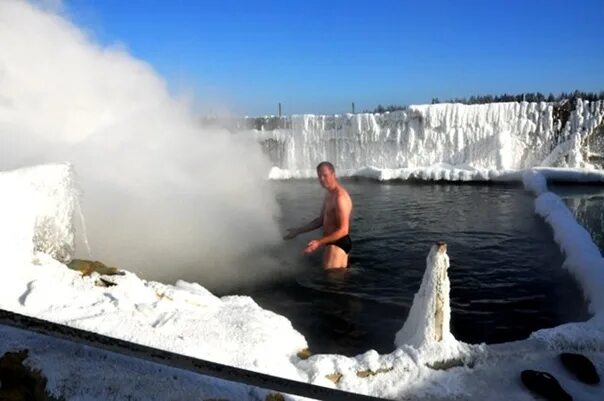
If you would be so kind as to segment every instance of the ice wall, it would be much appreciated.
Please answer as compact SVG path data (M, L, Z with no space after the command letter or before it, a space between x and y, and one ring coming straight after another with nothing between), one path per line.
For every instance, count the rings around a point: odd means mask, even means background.
M253 130L276 167L293 172L311 170L322 160L331 160L340 171L353 171L367 167L387 169L426 167L437 164L491 170L511 170L542 166L567 167L587 167L588 163L584 155L588 153L585 141L604 120L604 101L591 102L579 100L575 108L563 122L559 110L563 105L543 102L537 103L517 102L474 105L444 104L410 106L407 110L381 114L311 115L297 115L279 118L277 125L270 117L265 120L269 130Z
M75 183L73 170L70 164L51 164L4 172L0 172L0 236L0 268L12 268L11 264L6 262L31 261L34 251L41 251L62 262L69 262L74 255L75 240L74 216L79 207L79 192Z

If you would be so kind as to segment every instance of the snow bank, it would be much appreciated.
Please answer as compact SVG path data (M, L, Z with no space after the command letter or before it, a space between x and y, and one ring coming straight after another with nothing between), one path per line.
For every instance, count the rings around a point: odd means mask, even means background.
M293 329L290 322L286 318L262 309L250 297L238 296L217 298L197 284L179 282L174 286L144 281L128 271L124 275L100 276L97 272L85 277L42 253L36 253L33 263L13 264L6 266L16 273L4 276L1 285L0 305L4 309L111 336L177 353L290 378L299 378L289 359L308 346L304 337Z

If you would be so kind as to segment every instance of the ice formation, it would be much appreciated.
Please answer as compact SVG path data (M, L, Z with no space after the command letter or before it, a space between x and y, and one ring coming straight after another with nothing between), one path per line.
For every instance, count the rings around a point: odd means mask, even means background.
M419 105L411 106L406 110L382 114L298 115L280 118L275 129L253 131L271 158L274 166L270 173L270 178L283 179L313 176L313 167L322 160L332 160L342 175L358 175L385 180L391 179L470 180L519 179L513 172L537 166L583 168L592 167L588 159L591 152L587 139L602 127L604 120L604 101L592 102L579 100L563 125L555 110L564 105L542 102L538 103L518 102L473 105L453 104Z
M446 244L441 244L433 245L427 258L426 269L419 289L414 298L413 303L403 327L396 335L395 344L400 347L407 345L420 349L427 344L438 342L449 342L455 340L450 331L450 301L449 297L450 283L447 273L449 265L449 259L446 253Z

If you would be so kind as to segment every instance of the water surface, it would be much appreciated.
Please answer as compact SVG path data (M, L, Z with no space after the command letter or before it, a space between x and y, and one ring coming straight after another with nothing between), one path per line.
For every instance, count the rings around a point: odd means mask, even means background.
M296 329L305 335L313 352L354 355L372 349L382 352L392 352L394 336L403 324L426 267L425 260L431 245L438 240L446 241L451 264L449 275L451 282L452 331L457 339L472 343L493 343L526 338L534 330L589 318L580 289L562 265L562 257L548 225L534 213L533 197L516 186L482 185L381 183L349 180L343 182L353 197L354 206L351 233L354 242L349 270L326 274L320 267L320 253L306 258L299 254L309 240L317 237L318 232L305 234L285 244L290 250L297 273L261 287L238 289L238 293L250 295L263 307L288 317ZM284 215L281 222L283 229L307 222L319 214L324 192L314 180L274 182Z

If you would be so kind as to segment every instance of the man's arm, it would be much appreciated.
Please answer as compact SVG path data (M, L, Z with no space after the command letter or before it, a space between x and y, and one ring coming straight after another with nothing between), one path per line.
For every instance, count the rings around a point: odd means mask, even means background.
M338 223L339 223L337 230L317 240L310 241L304 251L306 253L311 253L321 246L335 241L349 234L350 218L352 207L352 202L349 196L343 194L337 197L335 211Z
M316 218L310 222L303 226L295 228L288 228L287 234L282 238L286 240L292 239L298 235L307 232L312 231L319 228L323 226L323 219L325 208L327 198L324 199L319 217Z
M305 225L297 228L291 228L287 230L289 232L282 238L286 239L291 239L302 233L309 232L322 227L323 223L323 219L322 215Z

